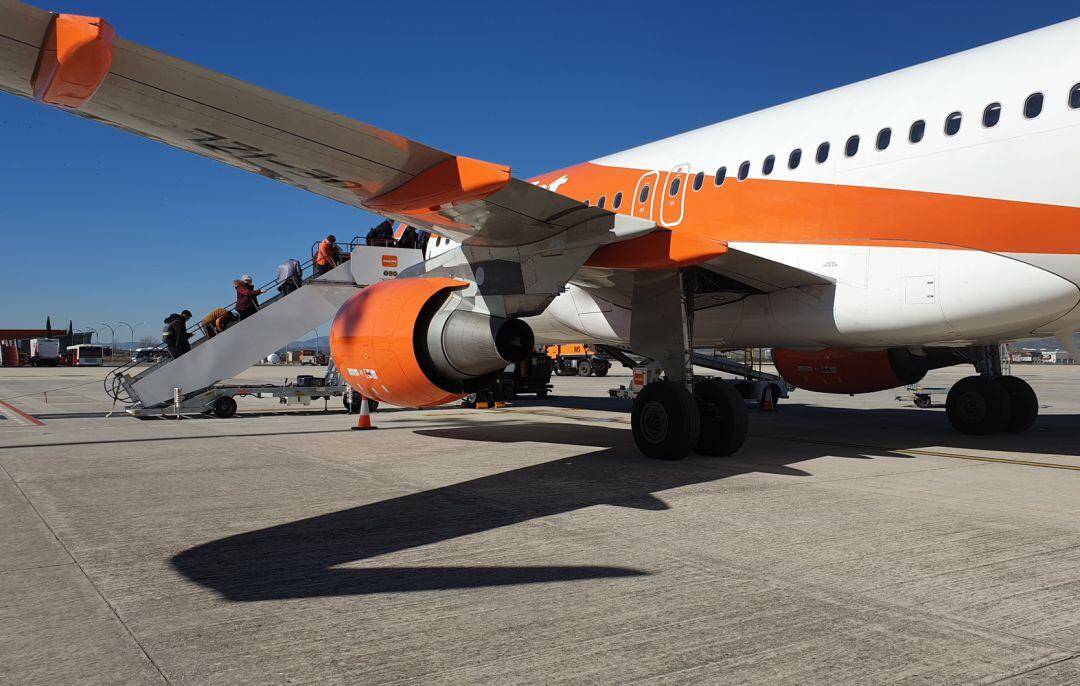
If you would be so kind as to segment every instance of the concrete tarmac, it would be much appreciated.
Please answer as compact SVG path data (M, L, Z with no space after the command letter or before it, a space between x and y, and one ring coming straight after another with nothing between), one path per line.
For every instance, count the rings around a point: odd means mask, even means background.
M751 413L751 439L737 457L655 462L638 456L629 433L629 403L605 398L607 388L628 381L621 369L604 379L554 378L556 397L499 410L379 410L376 432L355 432L339 401L300 412L280 410L272 400L242 400L236 419L143 420L108 417L98 369L0 370L0 684L881 684L1076 684L1080 678L1080 367L1015 367L1040 393L1041 416L1028 434L974 438L952 433L940 408L918 409L886 392L847 398L796 391L777 413ZM252 368L243 379L269 381L308 370ZM946 386L969 371L959 367L932 373L926 383Z

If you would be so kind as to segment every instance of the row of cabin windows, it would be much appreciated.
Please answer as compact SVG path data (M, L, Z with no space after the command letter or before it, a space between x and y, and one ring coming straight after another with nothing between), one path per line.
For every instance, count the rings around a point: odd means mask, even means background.
M1044 93L1034 92L1025 99L1022 111L1025 119L1034 119L1042 113L1044 100ZM1001 102L993 102L985 107L982 114L982 125L987 129L997 125L1001 119L1002 107ZM949 137L956 135L960 130L962 122L962 112L956 111L946 116L944 124L944 134ZM908 139L911 144L917 144L925 138L926 120L920 119L912 123L908 132ZM889 147L892 137L892 128L886 127L879 131L875 140L875 148L881 152ZM859 152L860 135L852 135L845 142L844 153L849 159ZM1068 104L1069 109L1080 109L1080 83L1076 83L1069 91ZM828 159L831 147L829 142L823 142L817 147L814 159L819 165ZM794 170L800 165L802 158L802 148L796 148L790 152L787 162L788 169ZM762 175L767 176L773 172L776 160L775 155L767 155L762 164ZM727 166L721 166L716 171L713 180L714 186L720 187L727 178ZM748 159L738 167L737 177L740 182L749 177L751 163ZM704 185L705 173L700 171L693 178L692 189L698 192ZM671 197L677 196L681 183L681 177L677 176L671 181L668 192ZM647 202L650 188L647 183L640 192L639 203ZM614 197L612 208L618 210L622 202L622 192ZM600 208L605 207L606 197L602 196L596 204Z

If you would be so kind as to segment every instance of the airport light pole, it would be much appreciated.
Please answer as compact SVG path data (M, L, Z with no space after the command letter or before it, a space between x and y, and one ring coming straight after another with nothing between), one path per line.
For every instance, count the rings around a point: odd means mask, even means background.
M137 322L134 326L126 322L121 321L117 323L128 327L131 335L131 345L133 350L135 346L134 336L134 332L136 328L145 322Z
M109 329L111 333L112 343L112 347L115 351L116 344L115 327L105 323L101 323L101 326L105 327Z

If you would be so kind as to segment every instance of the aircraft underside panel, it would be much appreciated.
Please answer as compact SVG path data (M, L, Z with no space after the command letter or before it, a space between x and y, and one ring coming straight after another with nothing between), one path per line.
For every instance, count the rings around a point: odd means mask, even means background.
M708 294L698 294L693 336L696 344L737 347L833 347L874 348L900 346L956 345L1030 338L1043 327L1066 328L1065 319L1077 319L1080 290L1069 280L1031 264L992 253L935 247L913 248L868 244L864 246L746 243L734 246L743 251L781 262L834 279L834 284L784 289L766 294L749 294L726 304L719 304ZM568 292L558 297L543 315L530 320L539 341L629 341L632 311L606 301L599 290L571 285Z

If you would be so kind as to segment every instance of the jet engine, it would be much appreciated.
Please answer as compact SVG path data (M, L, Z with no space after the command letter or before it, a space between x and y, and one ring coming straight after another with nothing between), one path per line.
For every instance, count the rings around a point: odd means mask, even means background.
M532 329L521 319L496 317L467 309L455 292L468 286L466 282L445 278L400 278L377 283L358 292L339 309L332 324L330 341L333 358L344 379L364 396L393 405L408 407L430 407L450 402L489 383L509 364L524 360L535 344Z
M773 350L773 361L779 373L789 382L802 389L819 392L852 394L879 391L917 382L930 370L960 363L961 359L951 349L930 349L921 354L912 353L908 348L892 348L875 351L854 351L840 348L806 351L777 348Z

